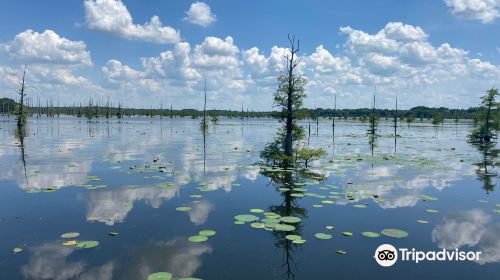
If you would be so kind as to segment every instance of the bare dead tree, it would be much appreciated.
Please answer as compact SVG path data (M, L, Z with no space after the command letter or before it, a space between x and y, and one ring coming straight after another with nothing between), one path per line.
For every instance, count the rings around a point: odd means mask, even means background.
M286 126L286 131L284 147L285 149L285 155L290 158L294 157L293 156L293 140L292 136L293 130L293 122L294 118L293 109L294 102L295 84L295 78L294 71L301 61L301 59L295 61L296 55L300 49L300 40L295 41L295 35L291 36L288 33L288 38L290 45L289 54L286 55L287 64L288 84L287 91Z
M23 127L25 123L26 115L25 117L24 99L26 95L26 91L25 93L26 87L25 79L26 69L26 64L23 71L22 80L18 82L20 86L20 89L16 91L20 96L19 113L17 120L17 126L19 127Z

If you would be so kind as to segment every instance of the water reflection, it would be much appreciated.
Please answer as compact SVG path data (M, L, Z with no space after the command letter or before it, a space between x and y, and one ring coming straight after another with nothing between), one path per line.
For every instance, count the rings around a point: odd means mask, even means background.
M270 182L269 184L275 188L280 194L282 198L282 203L277 205L271 205L267 208L270 212L274 212L282 217L291 216L301 218L301 220L307 219L307 209L299 205L298 203L301 197L293 196L294 190L295 189L303 186L305 181L313 179L319 182L324 182L325 177L319 174L313 173L307 170L287 170L279 172L262 169L261 175L269 178ZM293 242L285 238L286 235L291 234L301 236L303 226L301 222L292 224L295 228L293 232L272 231L272 234L275 239L275 247L283 249L283 263L282 265L286 279L295 279L295 275L294 271L297 267L296 263L294 262L293 253L297 246L301 246L303 245L291 243ZM283 191L285 187L290 190Z
M93 266L88 262L74 259L82 257L82 255L75 253L86 249L77 249L76 247L64 246L58 241L49 242L32 248L28 264L21 266L21 272L24 278L38 280L47 279L62 280L73 279L84 280L97 279L101 280L116 279L132 280L141 279L146 279L149 274L159 271L167 271L171 273L177 278L194 276L202 264L202 256L212 252L212 246L204 244L195 244L190 242L185 238L176 238L171 240L152 242L136 247L132 247L123 254L99 266ZM87 251L92 254L98 251Z
M482 210L476 209L466 211L450 213L445 215L441 223L436 226L432 232L432 239L440 248L451 249L460 248L465 246L469 247L476 247L481 253L480 258L477 262L481 264L500 262L500 235L497 234L500 230L500 223L494 222L491 216L486 213Z
M482 182L482 186L486 193L493 192L495 188L498 184L497 180L499 174L496 166L496 162L498 155L499 151L496 147L494 143L480 143L472 145L481 153L481 161L474 163L476 173L478 180Z

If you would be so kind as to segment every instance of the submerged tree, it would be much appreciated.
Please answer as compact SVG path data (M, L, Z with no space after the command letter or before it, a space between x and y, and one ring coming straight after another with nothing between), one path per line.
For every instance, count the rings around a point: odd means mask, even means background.
M494 140L497 136L497 132L500 128L500 103L496 102L496 98L499 94L498 89L492 88L487 91L485 95L481 97L480 110L478 114L478 119L480 122L480 126L473 130L469 136L470 142L483 143L490 143L493 138Z
M20 96L19 109L18 111L17 124L18 127L23 127L26 121L27 115L27 111L26 113L25 107L26 87L25 77L26 71L26 64L24 67L22 78L23 79L18 81L20 88L17 92Z
M303 100L306 95L305 88L307 81L304 75L297 72L297 66L301 63L301 59L297 59L297 54L300 48L300 40L295 41L295 36L288 36L290 46L288 53L285 57L286 61L286 71L281 74L278 78L278 88L274 94L274 105L279 108L278 116L285 125L279 129L274 141L267 144L260 156L267 162L282 165L286 167L292 165L297 162L299 153L296 153L294 158L294 151L298 151L299 147L294 148L294 143L304 139L304 129L296 123L300 116L300 110L303 104Z

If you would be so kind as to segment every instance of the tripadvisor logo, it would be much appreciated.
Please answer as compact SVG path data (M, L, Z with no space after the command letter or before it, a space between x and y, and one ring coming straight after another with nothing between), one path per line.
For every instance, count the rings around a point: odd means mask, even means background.
M407 248L401 248L397 249L390 244L381 244L375 251L374 258L379 265L385 267L389 267L395 264L398 260L403 261L408 261L418 263L422 261L478 261L480 257L481 251L459 251L458 249L452 250L443 249L438 251L420 251L413 248L411 250Z

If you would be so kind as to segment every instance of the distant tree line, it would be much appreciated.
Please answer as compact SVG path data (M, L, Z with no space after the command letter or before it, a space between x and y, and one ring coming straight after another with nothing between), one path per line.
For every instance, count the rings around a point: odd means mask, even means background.
M53 104L53 102L44 102L47 104L35 104L30 100L25 108L30 116L48 116L52 117L60 115L72 115L85 118L117 117L134 116L165 117L187 117L198 118L203 117L203 110L188 109L132 108L126 108L119 104L108 105L106 102L95 102L91 100L83 104L67 106L58 106ZM481 118L482 111L480 107L473 107L466 109L452 109L444 107L434 108L422 106L418 106L407 110L398 109L398 117L402 120L409 122L416 120L431 119L436 123L440 122L444 119L471 119L477 121ZM373 112L373 108L345 109L327 109L319 108L313 109L301 108L297 114L299 119L331 118L334 116L339 119L359 119L363 121L368 121ZM233 110L214 110L206 110L206 115L212 118L217 117L240 118L254 118L271 117L280 118L280 112L244 110L239 111ZM9 98L0 98L0 113L4 114L9 113L14 114L18 108L18 102ZM376 116L381 119L393 119L395 110L389 109L375 109ZM494 108L494 113L497 114L498 109Z

